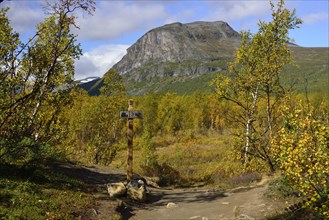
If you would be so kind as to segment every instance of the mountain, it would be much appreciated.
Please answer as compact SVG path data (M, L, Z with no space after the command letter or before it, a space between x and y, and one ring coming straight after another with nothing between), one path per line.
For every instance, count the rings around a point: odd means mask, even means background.
M103 86L103 82L102 78L98 77L87 77L89 78L80 79L82 80L77 80L76 83L78 83L78 87L83 89L87 91L89 95L93 96L94 95L100 95L100 91L99 89Z
M209 82L219 73L227 74L228 61L233 60L234 54L241 43L241 36L225 22L221 21L215 22L195 22L186 24L178 23L169 24L151 30L145 34L135 43L127 49L127 54L116 64L112 68L124 77L130 95L141 95L150 92L158 92L162 93L170 91L180 94L188 94L198 91L210 91ZM303 48L291 43L290 47L299 67L286 67L287 73L282 83L288 87L293 83L301 92L306 78L310 78L308 88L313 91L318 90L318 85L321 85L321 89L325 88L328 81L328 48Z
M177 23L170 24L151 30L141 37L137 42L127 49L127 54L113 67L118 73L132 78L136 81L141 81L145 79L149 79L155 77L182 76L200 74L207 72L213 72L218 70L217 66L210 62L221 60L226 60L231 57L233 52L241 43L240 35L229 26L226 22L219 21L217 22L196 22L187 24Z
M98 77L89 77L75 81L80 85L84 85L87 84L96 80L100 80L102 78Z

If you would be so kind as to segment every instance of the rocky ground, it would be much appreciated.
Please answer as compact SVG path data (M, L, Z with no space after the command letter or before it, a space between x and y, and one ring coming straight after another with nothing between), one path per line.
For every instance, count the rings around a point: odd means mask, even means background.
M75 178L80 180L86 184L88 188L88 192L95 197L96 203L91 206L90 210L86 210L87 216L83 216L82 219L91 220L98 220L119 219L120 214L117 210L119 206L123 203L119 200L111 199L106 189L106 184L110 182L117 182L124 181L126 177L123 171L115 168L102 166L84 166L72 164L67 164L65 165L56 165L55 169L64 174Z
M124 171L110 167L90 167L72 165L58 167L59 171L63 173L77 178L88 184L91 193L95 196L96 202L90 211L90 216L87 216L83 219L115 219L119 217L119 212L122 216L122 219L130 219L134 220L145 219L193 219L197 220L224 219L265 219L269 216L273 215L289 205L278 201L270 200L264 196L268 185L267 179L263 179L261 182L249 187L244 187L223 191L215 189L203 188L165 189L150 188L150 193L146 203L140 204L124 199L121 200L109 198L106 188L106 183L123 181L126 177Z
M267 201L263 195L265 193L267 186L266 185L248 189L242 189L238 191L222 191L202 189L185 189L161 190L154 191L148 204L141 208L135 208L130 212L131 219L198 219L202 220L213 219L264 219L274 212L282 204L277 204Z

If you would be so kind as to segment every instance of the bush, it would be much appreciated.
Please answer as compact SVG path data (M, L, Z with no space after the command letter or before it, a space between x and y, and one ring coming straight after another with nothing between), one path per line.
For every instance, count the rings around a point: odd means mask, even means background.
M142 172L143 170L143 175L151 177L158 177L160 178L159 185L162 186L166 186L180 184L185 181L181 178L181 177L178 171L174 169L166 163L160 164L162 165L156 164L156 165L152 167L148 166L141 166Z
M235 177L230 178L227 182L231 185L242 185L249 184L255 182L259 182L262 178L261 174L260 174L256 172L245 172L247 173L242 173L242 174Z
M295 108L284 106L282 110L284 117L284 126L279 130L278 134L273 141L274 153L278 165L293 187L310 200L304 204L305 206L315 213L325 218L329 218L329 176L328 172L329 168L329 126L325 121L317 119L313 114L312 111L306 112L302 111L302 106Z

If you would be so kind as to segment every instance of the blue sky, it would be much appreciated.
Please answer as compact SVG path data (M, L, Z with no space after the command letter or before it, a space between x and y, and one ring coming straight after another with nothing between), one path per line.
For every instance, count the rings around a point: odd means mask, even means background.
M82 46L84 54L76 63L76 80L90 76L102 76L109 68L123 57L127 48L137 41L144 33L156 27L175 22L187 23L195 21L226 21L235 31L246 30L256 32L258 28L257 21L269 21L270 17L270 8L269 1L263 0L244 0L240 1L228 0L214 0L210 1L204 0L169 0L165 1L157 0L137 0L133 1L123 0L96 0L96 11L92 17L86 15L80 17L78 21L80 28L76 33L79 35L78 40ZM329 5L327 0L286 0L286 7L290 9L296 9L296 13L304 22L299 29L290 31L290 37L294 39L297 44L304 47L329 47L329 28L328 19ZM9 13L9 17L12 25L16 31L20 33L22 40L26 39L31 36L35 29L35 25L42 20L45 16L41 6L45 1L41 0L11 0L0 4L0 7L9 6L11 9Z

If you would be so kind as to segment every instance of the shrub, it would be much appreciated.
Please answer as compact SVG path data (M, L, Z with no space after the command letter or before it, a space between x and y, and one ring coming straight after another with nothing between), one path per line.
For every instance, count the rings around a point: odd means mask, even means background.
M292 184L294 188L301 192L304 196L311 199L304 205L314 212L325 218L329 218L329 176L328 172L329 168L329 127L325 121L317 119L313 114L312 110L306 113L302 111L302 106L295 108L284 106L282 110L284 117L284 125L279 131L277 136L273 141L275 159L278 165L284 174Z

